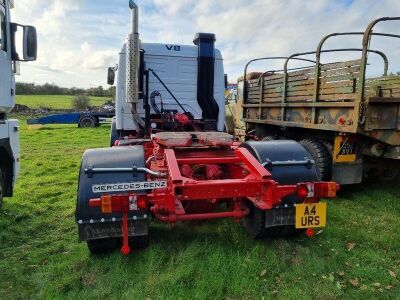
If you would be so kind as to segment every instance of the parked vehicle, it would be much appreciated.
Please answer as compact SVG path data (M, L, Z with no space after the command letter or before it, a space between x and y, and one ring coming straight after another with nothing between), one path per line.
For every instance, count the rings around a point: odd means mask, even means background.
M85 128L98 126L102 124L111 123L115 113L111 111L112 112L93 112L87 111L89 112L77 112L60 114L50 115L38 118L30 119L27 120L27 124L32 125L36 124L40 125L53 124L78 124L78 127Z
M224 80L222 56L214 46L216 35L208 33L197 33L194 42L196 46L155 44L141 44L138 33L138 9L134 1L129 1L132 12L132 32L121 50L117 79L116 121L111 133L111 143L113 147L88 150L84 153L80 170L76 216L80 240L86 241L91 252L98 253L111 250L122 243L121 252L126 255L134 248L141 248L147 245L149 237L149 219L153 218L159 221L173 224L179 221L231 218L237 221L242 220L249 234L255 238L292 234L305 231L310 236L314 234L313 228L326 226L326 203L319 203L321 197L335 197L338 186L335 182L318 182L314 161L305 148L295 141L257 142L235 143L231 135L224 132ZM109 70L109 83L113 82L115 68Z
M14 6L14 2L10 0L4 0L0 2L0 101L0 207L3 202L3 197L11 197L13 194L13 188L19 173L20 163L19 130L19 125L18 120L7 118L7 114L11 112L15 104L15 74L19 72L19 61L32 61L36 60L37 50L37 44L36 29L31 26L25 26L11 22L10 11Z
M240 90L237 106L243 108L242 120L237 122L236 130L245 124L245 134L248 139L266 140L292 139L300 142L311 154L317 166L319 180L332 180L342 184L359 184L367 175L372 175L382 180L393 180L400 174L400 76L388 74L388 57L378 49L370 49L370 42L376 37L399 39L399 35L372 31L377 23L399 21L400 17L375 19L369 24L364 32L343 32L330 34L321 39L316 51L298 53L285 57L269 57L253 59L246 64L243 77L238 80ZM338 36L362 36L362 44L360 48L322 49L327 40ZM284 60L283 69L248 73L248 66L255 61L269 61L279 59ZM321 64L321 56L325 53L341 53L343 52L360 53L360 59ZM367 78L366 69L369 61L373 55L381 56L383 63L383 76ZM288 64L294 60L302 60L308 66L290 69ZM315 59L304 58L308 55L315 55Z

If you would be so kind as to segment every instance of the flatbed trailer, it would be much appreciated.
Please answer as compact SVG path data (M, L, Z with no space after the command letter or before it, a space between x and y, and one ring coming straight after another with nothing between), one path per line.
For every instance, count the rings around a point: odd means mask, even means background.
M78 124L78 127L86 128L87 127L95 127L100 125L104 123L111 123L110 119L114 117L115 113L113 112L74 112L72 113L67 113L50 115L38 118L32 119L27 119L27 124L31 125L62 124Z
M246 66L243 77L239 79L239 84L242 88L239 103L243 108L243 120L248 138L259 140L289 138L299 141L311 152L319 167L319 179L336 181L342 184L360 183L367 174L373 174L384 180L394 179L400 172L400 76L388 74L388 58L382 51L370 49L370 40L376 36L397 39L400 35L372 31L375 25L380 22L399 21L399 17L386 17L372 21L364 32L344 32L330 34L321 39L316 51L298 53L285 57L268 57L251 60ZM362 48L344 48L324 50L323 46L327 40L339 36L363 36ZM283 69L247 74L248 65L256 61L263 60L267 61L279 59L284 60ZM320 56L324 53L339 53L342 52L361 52L361 59L322 64ZM383 64L382 72L383 76L368 78L365 73L370 55L377 55L381 57ZM288 64L294 60L301 60L307 63L306 67L290 69ZM303 58L314 54L316 59Z

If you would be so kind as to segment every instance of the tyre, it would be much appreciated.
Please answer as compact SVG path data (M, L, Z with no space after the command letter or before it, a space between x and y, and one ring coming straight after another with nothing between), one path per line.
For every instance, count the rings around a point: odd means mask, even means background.
M116 122L114 118L111 125L110 134L110 147L112 147L115 143L115 141L119 139L119 135L117 130L116 123Z
M329 153L333 153L333 145L330 141L326 140L321 140L320 142L323 144Z
M267 141L276 140L277 138L276 137L271 135L272 136L266 136L261 139L263 141Z
M326 146L322 143L316 140L312 139L304 139L299 142L311 155L315 162L316 167L317 171L317 180L331 180L332 161L332 157Z
M4 189L3 182L4 182L1 169L0 170L0 208L2 207L3 203L4 191L3 193Z
M137 236L129 237L129 245L132 250L136 250L143 249L147 248L149 244L149 235L144 235L140 236Z
M252 203L248 203L248 207L250 211L248 215L243 219L243 224L247 231L250 236L254 239L271 238L279 236L282 226L271 227L269 228L265 228L265 212L258 208Z
M400 171L399 166L395 163L391 166L385 166L380 168L376 171L378 179L383 182L394 182L399 180L400 176Z
M119 239L117 238L104 238L100 239L88 240L87 243L88 248L91 254L95 254L96 255L98 254L109 253L115 250L119 245Z
M80 118L79 123L79 127L84 128L91 128L96 126L96 122L94 118L89 116L84 116Z

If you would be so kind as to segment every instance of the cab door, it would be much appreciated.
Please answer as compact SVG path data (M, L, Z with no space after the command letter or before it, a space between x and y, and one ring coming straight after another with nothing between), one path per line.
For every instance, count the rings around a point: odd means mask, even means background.
M14 104L13 97L14 91L12 91L12 80L11 53L9 30L8 11L6 4L8 3L7 0L0 0L0 112L7 112L11 110Z

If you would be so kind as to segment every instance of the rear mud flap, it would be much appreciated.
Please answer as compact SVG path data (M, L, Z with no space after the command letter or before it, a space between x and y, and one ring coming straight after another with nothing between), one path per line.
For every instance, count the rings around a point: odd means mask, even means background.
M361 183L361 182L363 178L363 163L361 162L357 162L353 163L337 163L332 166L332 176L331 180L339 183L343 185L352 184L356 184Z
M122 237L122 221L116 221L114 222L109 222L89 224L79 224L78 227L79 235L79 239L82 241L105 238L118 237ZM129 236L142 236L148 234L148 220L137 220L135 221L129 221Z
M290 225L294 226L295 224L295 207L291 206L292 207L280 207L274 208L265 212L265 228L268 228L278 226Z

